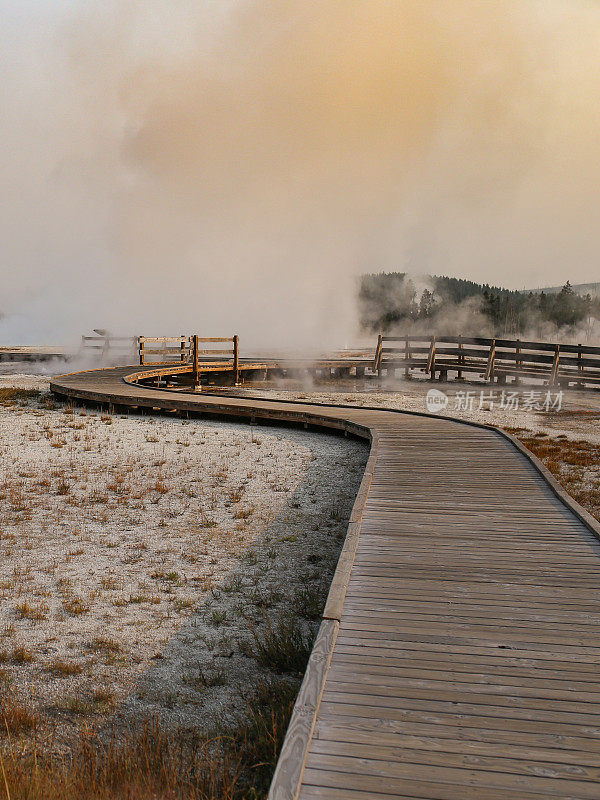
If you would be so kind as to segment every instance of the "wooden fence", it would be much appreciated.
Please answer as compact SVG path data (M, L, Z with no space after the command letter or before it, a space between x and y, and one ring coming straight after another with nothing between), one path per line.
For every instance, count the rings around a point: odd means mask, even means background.
M567 387L572 384L579 386L600 384L600 347L577 344L564 344L497 338L441 336L437 337L403 336L394 337L379 335L373 365L379 376L402 368L407 378L412 370L419 370L430 375L431 379L446 380L450 371L456 372L456 378L460 380L466 374L474 374L488 382L506 383L509 376L517 384L523 379L539 379L550 385Z
M151 337L139 336L137 340L138 346L139 361L140 365L187 364L191 362L192 344L192 337L183 336L177 337Z
M235 335L231 337L201 337L197 335L174 337L149 337L141 336L137 339L140 365L167 365L190 366L195 384L199 382L200 369L198 365L202 364L202 372L213 371L233 371L235 384L239 382L240 367L239 362L239 337Z
M137 352L138 346L138 339L135 337L125 337L113 336L107 333L90 336L82 336L79 355L83 357L90 357L103 363L111 361L128 361L134 358Z

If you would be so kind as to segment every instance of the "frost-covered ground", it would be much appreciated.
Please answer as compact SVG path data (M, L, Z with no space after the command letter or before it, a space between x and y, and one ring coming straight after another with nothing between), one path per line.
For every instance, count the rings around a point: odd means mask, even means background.
M0 378L0 688L35 710L45 732L55 729L58 743L81 726L103 720L117 710L119 717L157 715L169 723L207 727L236 708L236 697L253 686L265 671L257 654L257 637L280 624L292 608L306 640L314 633L369 451L364 443L327 435L235 424L135 415L119 416L58 404L46 392L47 380L30 375ZM10 387L42 393L11 396Z

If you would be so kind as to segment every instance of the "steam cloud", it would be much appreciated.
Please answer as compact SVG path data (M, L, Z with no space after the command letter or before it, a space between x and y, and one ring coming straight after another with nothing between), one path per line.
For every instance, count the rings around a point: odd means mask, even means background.
M1 135L3 278L1 336L6 341L61 341L97 326L146 335L198 332L208 335L239 333L247 345L313 346L351 343L356 327L355 276L362 271L392 270L453 275L515 287L597 280L600 90L596 75L600 52L600 5L579 0L474 3L469 0L302 0L178 0L110 0L77 5L71 0L9 0L0 11L4 122Z

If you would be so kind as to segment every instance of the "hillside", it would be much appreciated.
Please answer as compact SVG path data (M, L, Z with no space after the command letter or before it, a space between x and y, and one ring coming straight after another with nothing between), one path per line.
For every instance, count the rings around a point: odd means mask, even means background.
M549 336L559 332L568 335L581 328L586 332L591 332L596 320L600 320L600 296L590 293L582 294L568 283L556 290L518 291L453 277L432 275L414 278L403 272L366 274L361 277L358 294L359 319L363 330L374 332L388 332L405 330L416 325L422 329L444 331L458 330L493 335L522 335ZM576 288L599 286L600 284L588 284Z
M600 296L600 282L593 283L572 284L572 289L576 294L584 296L589 293L593 296ZM556 294L560 292L562 288L561 286L556 286L552 287L547 287L530 290L537 294L543 292L547 294ZM528 290L522 290L527 292Z

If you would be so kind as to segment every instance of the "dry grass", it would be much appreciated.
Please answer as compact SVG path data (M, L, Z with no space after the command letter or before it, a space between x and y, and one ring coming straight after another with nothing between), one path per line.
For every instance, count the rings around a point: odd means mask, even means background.
M508 432L514 435L536 456L542 461L547 468L575 500L600 521L600 447L585 440L571 440L561 437L553 438L541 433L533 434L524 428L507 428Z
M53 661L47 668L50 673L58 677L68 677L79 674L81 673L83 669L81 665L73 662L68 662L59 658Z
M75 596L64 600L63 605L64 610L73 616L77 616L88 613L91 607L80 598Z
M304 634L296 617L282 617L275 622L268 620L264 630L253 632L254 643L247 651L247 655L251 656L263 667L277 673L303 673L312 649L312 643Z
M306 585L296 591L293 602L293 606L296 610L299 616L311 620L316 620L321 617L326 600L327 594L327 589L323 586L318 586Z
M0 390L0 405L6 406L19 405L26 405L31 401L39 399L41 392L36 389L28 389L12 387L2 387Z
M4 650L0 650L0 663L4 663L25 664L33 662L35 659L33 652L28 648L22 645L16 645L11 652Z
M16 698L9 695L0 696L0 736L9 736L14 737L30 731L35 730L39 722L37 714L27 705L21 702Z
M97 653L112 654L118 653L122 651L122 647L120 643L113 639L105 637L95 637L89 644L88 646L90 650Z
M38 604L31 604L27 601L23 601L16 606L15 612L20 619L27 619L33 621L41 621L47 619L49 610L48 604L43 602Z
M156 720L147 722L135 731L114 731L107 735L83 733L75 751L66 756L51 755L35 748L26 751L14 746L5 747L2 759L2 779L6 796L12 800L157 800L239 800L265 797L290 716L298 687L297 682L279 681L261 684L248 702L245 715L235 727L204 735L183 730L165 734ZM37 720L25 707L7 703L6 710L1 706L11 732L34 728Z

